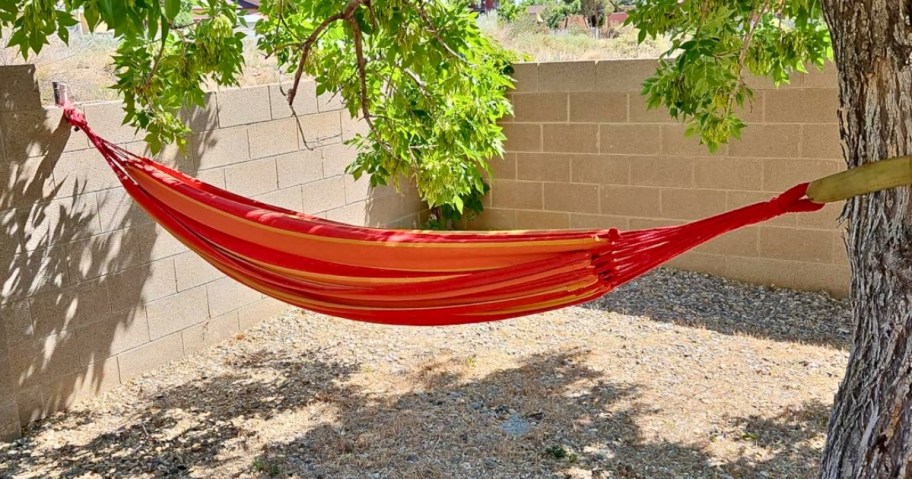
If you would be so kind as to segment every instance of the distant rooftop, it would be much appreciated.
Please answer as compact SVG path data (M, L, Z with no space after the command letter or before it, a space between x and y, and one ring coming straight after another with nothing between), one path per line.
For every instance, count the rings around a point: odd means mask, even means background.
M614 24L622 24L628 19L629 15L627 12L618 12L608 15L605 23Z

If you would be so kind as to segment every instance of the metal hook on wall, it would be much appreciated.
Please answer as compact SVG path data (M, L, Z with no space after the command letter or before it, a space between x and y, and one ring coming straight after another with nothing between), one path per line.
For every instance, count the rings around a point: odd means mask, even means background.
M52 85L56 107L57 106L62 108L70 105L70 92L68 84L64 82L54 81L53 80ZM74 131L79 131L79 127L74 127Z

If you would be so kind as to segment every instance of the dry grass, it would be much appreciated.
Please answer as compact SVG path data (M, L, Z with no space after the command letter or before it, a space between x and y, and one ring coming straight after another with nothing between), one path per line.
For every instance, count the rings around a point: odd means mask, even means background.
M40 87L42 99L47 103L53 101L52 81L65 81L70 84L73 97L78 100L108 100L116 98L115 93L107 88L115 82L111 60L111 56L116 48L116 43L110 35L74 35L71 39L69 47L54 36L50 45L46 46L38 55L33 55L24 61L15 48L0 48L0 66L28 63L35 65L36 69L35 75ZM6 45L6 39L0 38L0 44Z
M636 31L626 27L615 30L612 38L596 39L583 35L553 35L521 22L507 26L498 23L495 17L480 17L481 27L506 48L520 53L524 59L534 61L559 61L638 58L654 58L667 48L666 42L647 41L643 46L636 43ZM37 55L30 57L27 62L36 65L36 75L44 101L50 103L53 98L51 81L64 81L70 84L72 97L77 101L116 100L118 94L109 88L115 81L111 57L118 44L109 34L84 35L73 34L68 46L56 38ZM246 65L239 81L242 86L270 84L289 79L277 69L274 59L267 59L257 50L253 38L246 41ZM16 49L0 48L0 66L27 63L18 54ZM4 39L0 38L0 44L5 44ZM209 85L214 90L217 85Z
M117 93L109 88L116 80L112 63L112 57L118 45L116 40L109 34L82 35L73 33L68 46L54 36L50 45L44 47L40 54L31 56L27 61L20 57L16 48L0 48L0 66L27 63L36 65L36 76L43 100L49 104L53 99L53 90L50 84L54 81L65 81L70 85L72 97L77 101L112 100L117 99ZM241 86L250 86L276 83L288 79L278 70L274 59L268 59L256 49L254 39L247 39L245 43L245 66L242 76L238 79ZM6 45L5 39L0 37L0 44ZM216 85L212 84L208 88L215 89Z
M523 21L510 24L498 23L493 16L480 18L480 24L484 31L497 41L505 48L521 54L525 60L541 62L627 59L656 58L670 46L665 40L648 40L641 45L637 41L637 31L631 27L617 27L608 32L609 37L597 39L585 34L574 34L570 33L558 35L550 33Z
M571 307L561 311L488 325L414 329L362 324L305 313L291 313L209 351L161 369L33 428L20 448L0 448L0 476L19 478L56 477L152 477L157 474L183 477L472 478L560 477L565 478L814 478L831 399L846 359L841 338L810 330L802 343L741 334L705 321L698 327L656 319Z

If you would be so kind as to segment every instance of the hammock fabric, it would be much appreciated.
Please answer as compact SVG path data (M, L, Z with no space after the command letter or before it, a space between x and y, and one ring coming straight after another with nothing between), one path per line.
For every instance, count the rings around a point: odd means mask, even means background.
M228 276L273 298L313 311L355 320L391 324L428 326L493 321L551 310L593 300L671 259L723 233L788 213L815 211L824 206L806 199L807 183L795 186L776 198L680 226L621 232L615 229L481 232L439 232L412 230L391 230L352 226L264 204L209 185L152 160L132 154L93 133L82 113L69 105L65 109L66 120L83 131L112 168L131 197L161 225L200 256Z

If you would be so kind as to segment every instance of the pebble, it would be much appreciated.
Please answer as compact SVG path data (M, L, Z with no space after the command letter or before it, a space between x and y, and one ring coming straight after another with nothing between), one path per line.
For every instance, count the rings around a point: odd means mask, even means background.
M753 285L705 274L665 268L661 268L619 287L600 299L587 303L585 307L636 316L644 316L659 322L654 328L668 329L674 324L693 326L709 326L724 334L745 334L770 337L774 339L822 344L844 347L849 343L852 320L848 301L834 298L825 292L813 293Z
M504 432L512 436L517 437L527 434L533 426L527 421L514 413L510 418L500 424L500 429Z

